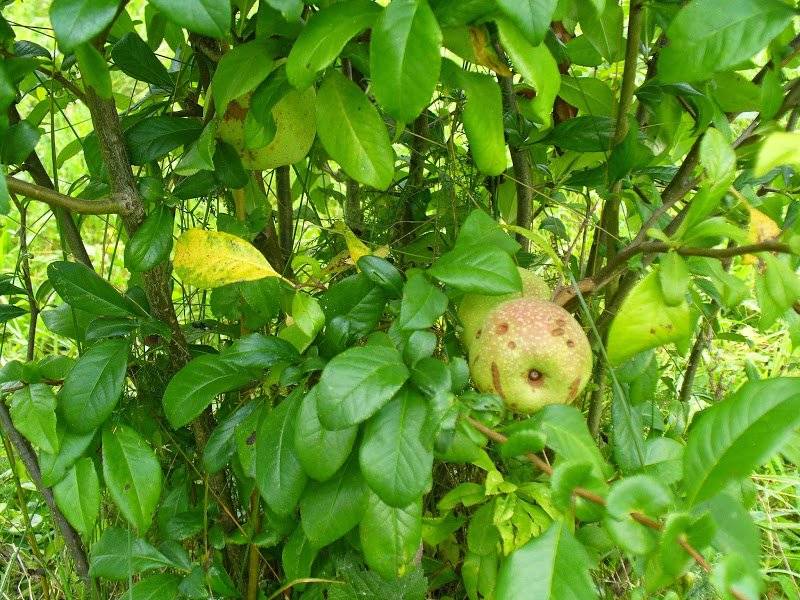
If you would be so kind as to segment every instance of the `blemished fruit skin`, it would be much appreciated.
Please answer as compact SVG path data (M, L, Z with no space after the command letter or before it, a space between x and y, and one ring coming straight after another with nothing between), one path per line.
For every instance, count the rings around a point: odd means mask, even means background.
M522 292L495 296L472 294L465 295L459 304L457 312L463 325L463 332L462 339L466 347L469 348L490 312L499 305L509 300L522 297L526 297L544 300L550 299L552 293L547 283L540 277L528 269L518 267L522 282Z
M305 157L310 149L316 134L315 93L313 86L303 91L291 90L273 107L272 113L276 126L276 133L269 145L259 148L246 148L244 137L245 120L249 109L250 94L245 95L229 103L217 129L217 135L223 141L233 146L239 152L244 168L251 170L265 170L296 163Z
M507 408L516 413L530 414L547 405L572 403L584 389L591 376L592 354L589 342L579 323L563 308L550 302L531 298L523 298L508 301L498 306L490 313L470 350L470 371L476 388L482 392L497 394L502 398Z

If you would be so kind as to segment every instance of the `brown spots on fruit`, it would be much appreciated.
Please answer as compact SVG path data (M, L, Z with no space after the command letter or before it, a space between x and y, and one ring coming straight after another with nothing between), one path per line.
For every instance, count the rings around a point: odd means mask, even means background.
M535 369L530 369L527 374L527 380L530 385L537 387L543 384L543 374L539 371Z
M479 339L480 338L482 333L482 329L478 329L476 332L475 337L475 339Z
M552 336L557 337L564 335L565 331L562 327L553 328L550 332Z
M514 349L516 348L516 343L513 341L509 341L507 345L508 348L513 350Z
M509 327L508 323L504 322L505 323L501 323L496 326L495 331L497 335L502 335L508 332Z
M571 339L567 339L566 341L566 345L571 348L575 346L575 341Z
M656 329L654 328L650 328L650 334L654 334L653 335L656 333Z
M491 368L493 386L497 393L501 398L505 397L502 387L499 369L496 363L492 361Z
M562 328L566 326L566 322L565 319L561 318L557 318L555 322L557 326Z
M247 113L247 109L235 100L229 103L225 115L225 119L244 121Z
M569 398L574 399L578 392L580 385L580 378L576 378L571 382L569 389Z

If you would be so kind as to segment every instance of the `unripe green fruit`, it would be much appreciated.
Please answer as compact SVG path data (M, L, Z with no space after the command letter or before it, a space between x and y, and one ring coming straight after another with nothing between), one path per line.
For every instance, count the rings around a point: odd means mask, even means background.
M475 385L480 391L497 394L502 397L507 408L513 412L530 414L549 404L568 404L574 401L586 385L591 375L592 357L590 344L582 328L570 314L558 305L538 299L523 298L508 301L495 308L488 316L480 334L470 348L470 372Z
M458 307L458 315L462 322L464 331L462 338L466 347L469 348L483 326L484 322L491 311L500 304L509 300L522 297L549 300L551 296L551 291L547 283L540 277L528 269L518 267L522 282L522 292L495 296L475 294L468 294L464 296Z
M269 144L260 148L246 148L244 136L246 118L249 110L250 94L245 95L229 103L217 130L218 137L235 148L239 152L244 168L251 170L265 170L296 163L305 157L310 149L316 135L315 92L313 86L304 91L291 90L271 109L276 126L275 136Z

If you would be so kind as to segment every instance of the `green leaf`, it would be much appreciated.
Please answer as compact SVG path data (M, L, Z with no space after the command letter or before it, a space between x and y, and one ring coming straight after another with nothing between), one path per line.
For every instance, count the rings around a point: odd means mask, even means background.
M760 531L754 522L749 510L737 499L731 493L723 492L696 507L695 512L699 514L707 509L717 526L713 546L724 554L737 554L745 558L751 565L759 565L761 546Z
M515 68L529 85L533 86L536 92L534 99L530 103L530 113L534 120L545 128L549 127L552 121L552 107L560 86L561 77L555 60L545 44L532 45L516 27L509 21L502 19L497 21L501 42Z
M6 304L2 304L0 307L0 324L5 323L11 320L23 315L27 313L28 311L18 306L14 305Z
M135 165L143 165L149 162L160 159L180 146L187 145L197 139L203 130L203 124L198 119L161 115L146 118L138 122L124 132L125 141L131 163Z
M614 108L614 94L606 81L592 77L574 77L561 75L561 84L558 95L571 105L575 106L582 115L589 116L603 116L608 117L613 116Z
M585 7L581 7L580 14L581 29L586 39L602 58L610 64L622 60L624 51L623 32L623 25L624 17L622 7L616 2L606 2L604 8L600 11Z
M281 515L288 515L294 510L306 485L307 477L298 458L294 445L294 430L303 390L299 386L275 408L264 417L257 432L256 441L256 484L263 498L272 510Z
M56 502L61 511L72 526L82 535L87 537L91 534L100 511L100 490L98 476L91 458L85 457L75 463L60 482L53 487L53 494Z
M60 438L60 449L57 455L41 452L39 458L42 482L46 486L51 487L61 480L74 463L86 452L95 436L95 431L87 434L77 434L70 432L64 432Z
M422 502L419 498L405 507L395 508L384 503L375 495L370 493L370 498L359 528L361 546L365 561L370 568L387 580L395 579L406 574L413 563L422 541Z
M110 495L122 514L141 534L149 528L161 494L162 471L158 460L152 449L134 430L127 426L121 425L104 429L102 436L103 475Z
M313 547L305 534L301 525L298 525L289 537L283 547L281 554L281 565L284 572L285 578L289 581L310 577L312 565L318 553L318 549Z
M674 342L680 348L685 346L694 330L695 317L685 299L679 305L671 306L667 303L660 285L658 272L653 271L634 287L625 300L610 327L607 345L608 358L613 365L618 365L639 352Z
M787 165L800 170L800 132L773 132L766 136L759 149L753 174L757 177L765 176L771 170L780 166Z
M201 414L217 395L239 388L258 377L262 369L268 369L280 362L290 362L297 358L297 353L289 343L273 336L266 336L259 334L252 334L238 340L220 355L202 355L192 360L171 379L164 392L163 401L165 413L170 423L175 428L182 427Z
M174 90L175 83L166 68L156 56L151 48L139 37L135 31L131 31L121 38L112 48L111 55L115 65L123 72L133 78L153 85L167 91Z
M268 5L276 10L280 11L284 19L289 22L298 20L301 15L303 7L303 0L266 0Z
M677 577L683 574L692 563L692 558L680 546L680 541L684 540L697 550L701 551L709 545L714 535L714 523L708 512L696 517L686 513L673 513L666 519L659 543L659 549L658 560L664 572L671 577Z
M380 7L370 0L351 0L347 2L336 3L322 9L311 17L292 46L286 64L286 74L290 83L295 87L302 90L311 85L319 72L333 63L349 40L363 30L371 27L380 11Z
M217 395L242 387L254 378L254 373L247 369L243 369L232 363L220 355L202 355L192 360L171 379L164 392L163 401L164 410L168 420L174 428L182 427L201 414Z
M543 41L550 27L550 23L559 0L501 0L497 0L497 4L502 14L520 30L531 44L538 45Z
M712 575L711 579L722 600L759 600L763 587L762 576L758 570L753 568L743 557L734 554L723 557L721 561L716 567ZM736 592L735 596L732 591Z
M310 482L300 501L301 524L306 536L314 547L321 548L342 537L359 523L366 509L368 500L368 489L359 472L357 461L351 460L337 475L325 482Z
M112 87L111 78L105 58L94 46L89 43L78 45L74 51L80 70L85 85L92 88L99 97L106 99L112 98Z
M131 238L125 248L124 258L126 268L133 272L139 272L151 270L169 257L173 243L173 236L174 214L172 210L161 203L142 223Z
M573 150L577 152L605 152L609 149L615 126L615 120L609 117L599 116L580 116L559 123L545 140L565 150Z
M357 265L363 274L373 282L392 294L397 297L402 296L403 286L403 277L399 270L386 260L373 255L365 255L358 259Z
M293 297L291 315L295 324L304 335L311 340L313 340L325 324L325 315L318 301L312 296L298 291Z
M428 418L427 402L418 392L406 387L397 397L379 411L366 425L359 453L359 460L362 474L368 485L385 503L395 507L404 507L422 495L432 484L431 473L433 458L432 449L425 446L421 438Z
M694 81L710 78L714 73L727 70L750 58L763 48L790 23L794 10L782 0L731 0L725 4L725 10L720 12L717 0L692 0L679 11L667 30L668 45L661 51L658 62L658 76L663 82Z
M771 457L800 423L800 378L777 378L746 383L736 392L721 402L703 411L692 425L684 454L684 477L688 503L693 504L712 497L731 481L745 477L752 471Z
M62 51L69 52L79 45L89 41L104 30L114 20L120 0L54 0L50 6L49 13L55 34Z
M372 78L372 90L377 100L387 113L401 123L409 123L430 103L439 77L442 36L437 20L426 0L394 0L383 11L371 31L370 52L370 71Z
M274 63L266 40L255 40L237 46L225 53L217 65L212 82L212 89L215 108L219 115L224 114L229 102L254 90L265 80L274 67Z
M277 124L272 111L278 104L292 89L286 77L286 69L278 67L256 88L250 99L250 106L245 118L244 129L244 144L246 149L258 149L268 145L273 141L277 133Z
M147 576L142 578L130 588L124 596L124 600L173 600L179 596L178 588L181 581L180 577L174 574L168 573L160 573Z
M148 0L176 24L196 33L214 38L222 38L227 36L231 23L231 6L229 0Z
M522 248L517 241L503 230L499 224L489 215L481 209L476 209L471 211L459 231L455 244L456 249L472 246L494 246L511 255L515 254Z
M203 449L203 467L210 473L215 473L224 468L236 450L235 432L239 425L246 421L257 407L259 403L254 401L245 404L219 423L209 437Z
M559 464L554 470L550 478L551 490L551 498L554 506L565 513L574 508L576 517L584 521L591 521L598 520L603 515L603 507L573 494L578 487L592 492L602 497L606 495L607 485L594 474L592 465L586 462L566 461Z
M668 306L672 307L677 306L685 302L690 279L690 274L685 260L680 255L673 251L663 254L659 263L660 266L658 272L659 282L664 300Z
M700 149L700 161L712 183L730 185L735 174L736 162L736 155L730 143L720 131L715 128L711 128L706 131L701 142Z
M463 582L469 598L494 598L498 571L498 556L496 553L484 554L483 555L468 551L465 555L464 561L461 567L461 573Z
M409 373L402 361L400 354L393 348L382 346L351 348L333 358L323 370L318 389L318 408L320 421L325 428L333 430L344 429L364 421L389 402L409 377Z
M567 460L575 460L592 464L596 476L605 479L609 473L610 469L602 457L593 438L589 432L586 422L580 410L572 406L562 405L548 405L534 415L531 420L534 427L545 434L547 441L547 446L553 449L557 455Z
M521 598L535 598L539 600L590 600L597 597L589 572L591 561L585 549L575 538L564 523L556 521L551 524L547 531L510 555L502 563L499 571L495 599L500 600L517 600Z
M296 454L307 475L315 480L322 481L329 479L344 465L352 450L358 431L356 426L334 431L330 431L324 428L320 422L317 410L317 386L307 393L300 406L294 429L294 446Z
M14 392L11 399L10 410L11 419L18 431L36 447L45 453L56 454L59 450L59 440L56 427L56 398L48 385L40 383L33 383Z
M394 176L394 152L384 123L376 109L358 86L337 71L332 71L325 78L319 90L316 104L317 132L323 146L330 156L341 165L345 172L358 182L382 190L388 188Z
M10 164L21 165L35 148L40 138L41 134L40 130L30 122L26 120L22 120L4 129L2 138L0 138L0 161L6 164Z
M122 395L127 368L129 342L124 339L111 339L97 343L84 353L67 375L64 384L59 393L60 411L70 429L78 433L85 433L97 429L108 419Z
M462 70L449 60L442 61L443 75L457 86L463 88L466 98L463 113L464 128L475 164L480 171L488 175L498 175L506 171L507 161L504 133L503 112L501 92L496 80L491 76Z
M149 316L145 310L126 297L121 294L109 283L83 264L64 261L56 261L49 264L47 268L48 277L54 289L65 302L76 309L97 315L110 316Z
M410 276L403 289L403 296L398 324L402 329L426 329L432 326L446 310L448 303L447 297L421 273L417 273Z
M90 553L90 576L116 580L128 580L131 576L145 571L167 567L175 566L167 557L141 538L135 538L131 532L117 527L108 527L102 534L99 540L92 545Z
M614 385L612 391L611 410L613 438L613 457L622 474L626 475L642 471L645 465L644 427L641 414L637 408L632 405L630 394L625 392L621 387Z
M472 246L459 246L439 257L429 269L430 274L441 281L461 291L491 295L498 295L516 292L520 292L522 284L518 269L513 260L507 253L494 246L485 244Z
M630 513L638 513L653 519L659 517L669 509L673 501L670 491L655 478L645 475L636 475L621 480L613 485L607 499L607 512L604 522L608 531L616 542L627 551L636 554L644 555L655 549L658 541L658 532L634 520Z

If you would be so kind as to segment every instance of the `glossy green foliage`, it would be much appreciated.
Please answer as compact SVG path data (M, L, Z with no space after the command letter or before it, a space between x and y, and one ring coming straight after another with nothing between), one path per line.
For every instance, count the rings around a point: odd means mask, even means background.
M0 481L0 506L13 552L0 587L33 597L256 598L423 600L756 597L793 597L796 466L800 460L800 395L795 347L800 344L800 268L797 9L790 0L391 0L147 0L49 0L42 3L4 3L0 23L0 420L10 476ZM515 416L515 398L555 380L570 402ZM509 306L520 294L537 296L518 324Z

